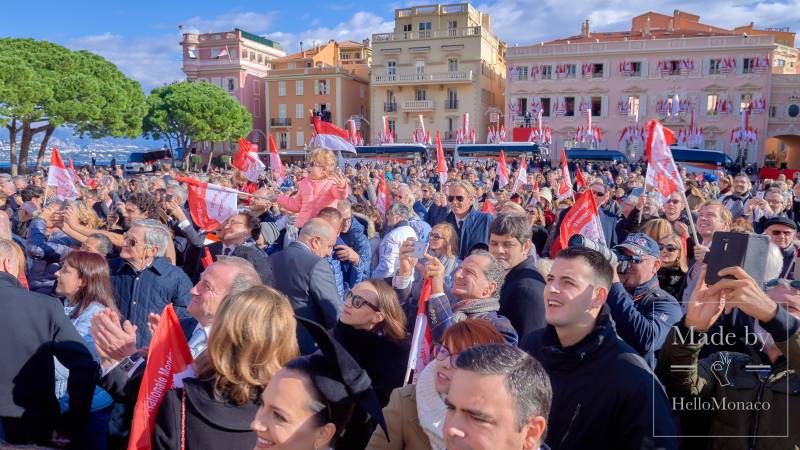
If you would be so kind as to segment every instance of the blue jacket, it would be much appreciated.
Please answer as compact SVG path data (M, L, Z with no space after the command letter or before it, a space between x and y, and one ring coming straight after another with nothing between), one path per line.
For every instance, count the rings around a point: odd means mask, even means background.
M370 278L371 273L372 253L372 249L363 224L354 217L351 223L350 229L347 232L340 235L341 239L345 244L353 249L360 256L360 262L357 266L349 262L345 262L341 264L344 280L345 288L349 289L361 282Z
M156 257L150 266L138 273L127 261L121 258L116 258L109 261L111 277L111 282L118 308L122 316L138 327L137 332L137 347L143 347L148 345L151 337L147 324L148 316L150 312L161 314L163 308L172 303L178 317L186 317L185 309L191 300L192 283L186 274L179 268L171 264L164 257Z
M611 316L614 321L619 337L636 350L647 362L651 368L655 367L655 352L661 348L671 327L680 321L683 315L681 308L676 299L659 287L657 275L649 281L639 286L633 291L633 295L629 294L621 283L617 282L612 285L606 302L609 307Z
M28 270L28 278L30 290L48 295L52 294L55 281L55 272L59 270L61 259L71 250L71 246L78 243L59 230L55 231L48 237L44 236L46 226L44 220L40 218L33 218L29 226L26 243L26 254L32 260Z
M452 212L447 216L446 221L452 225L459 233L460 237L460 245L459 258L462 260L466 258L474 247L479 244L488 245L489 233L489 228L493 219L492 215L478 211L473 207L465 218L462 227L459 229L454 213Z

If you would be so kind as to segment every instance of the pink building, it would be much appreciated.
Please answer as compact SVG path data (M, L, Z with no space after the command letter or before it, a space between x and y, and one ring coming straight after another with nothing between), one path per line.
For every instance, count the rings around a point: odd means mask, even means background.
M729 30L701 23L698 16L676 10L671 16L650 12L633 18L630 31L594 33L585 21L579 35L533 45L508 48L506 55L509 72L506 85L506 127L513 130L514 140L528 140L540 109L544 125L552 130L552 148L588 147L618 149L637 159L641 155L643 144L633 131L642 128L649 119L659 119L681 136L685 146L725 151L734 159L740 156L751 162L787 162L800 167L800 110L800 76L794 75L799 53L794 46L794 34L786 30L755 30L752 25ZM742 109L749 109L750 138L731 144L731 138L742 125ZM586 136L582 140L579 132L587 126L586 110L591 111L591 126L600 130L601 140L598 144Z
M183 34L183 70L188 79L207 81L220 87L233 96L253 115L253 130L247 139L258 144L261 150L265 150L267 143L266 135L268 131L265 100L264 81L271 67L270 61L286 55L279 43L238 29L232 31L201 34L187 33Z

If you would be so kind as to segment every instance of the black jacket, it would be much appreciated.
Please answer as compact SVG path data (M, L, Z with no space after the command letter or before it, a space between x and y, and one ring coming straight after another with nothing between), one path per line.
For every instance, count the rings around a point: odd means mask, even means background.
M566 348L562 347L554 327L550 325L525 337L520 346L541 362L550 378L553 391L552 407L548 423L547 444L554 450L585 449L634 450L658 448L677 449L677 441L671 438L653 438L654 434L660 436L675 436L677 431L665 392L642 358L616 335L607 307L603 307L593 331L577 344Z
M81 432L88 417L98 371L98 367L84 341L65 314L62 305L57 299L28 291L22 287L16 278L4 272L0 272L0 341L0 362L0 417L24 418L36 422L39 429L54 429L60 410L55 394L54 379L54 357L70 371L67 390L69 397L69 410L63 422L62 432L67 433L68 437Z
M259 407L256 400L240 405L215 399L210 385L194 378L185 378L184 389L171 389L162 401L157 413L152 439L152 450L168 450L181 449L182 409L182 398L185 390L186 395L185 410L185 450L209 449L244 450L254 449L256 442L256 434L250 429L250 425Z
M525 336L531 332L546 326L543 294L545 284L544 279L535 267L533 256L528 258L510 270L506 275L500 294L500 307L499 314L508 318L519 336Z

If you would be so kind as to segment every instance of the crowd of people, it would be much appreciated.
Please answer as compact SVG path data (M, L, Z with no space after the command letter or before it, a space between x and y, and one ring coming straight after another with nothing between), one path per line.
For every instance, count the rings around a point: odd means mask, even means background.
M746 173L680 171L687 189L663 199L645 183L645 164L570 163L586 177L571 196L558 196L564 172L544 162L512 165L513 183L502 185L494 159L454 163L443 180L434 161L363 161L339 166L334 152L315 148L304 162L287 167L285 180L273 180L267 172L255 184L235 170L184 171L165 161L153 173L128 175L119 167L83 167L77 200L58 199L42 172L12 177L0 173L0 346L0 443L82 449L128 449L132 421L152 339L169 304L176 313L193 362L157 404L149 441L153 449L569 449L796 448L800 445L800 284L796 220L800 220L799 179L752 180ZM730 231L767 235L770 241L763 284L736 265L723 270L717 283L706 285L706 263L715 233ZM239 209L213 230L202 229L190 207L187 177L240 191ZM562 224L578 194L594 195L604 243L560 247ZM413 337L421 316L427 325L419 349ZM410 355L419 362L407 379Z

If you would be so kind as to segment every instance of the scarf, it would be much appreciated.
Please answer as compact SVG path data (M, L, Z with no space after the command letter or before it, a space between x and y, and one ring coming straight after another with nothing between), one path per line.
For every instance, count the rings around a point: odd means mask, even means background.
M454 305L454 313L453 318L456 323L464 320L474 315L483 313L499 311L500 308L499 299L492 297L491 298L481 299L468 299L460 301Z
M443 437L444 429L444 423L447 410L445 405L441 397L435 388L436 360L434 359L421 371L415 388L416 394L416 404L418 417L420 425L428 437L433 450L445 450L446 448Z

